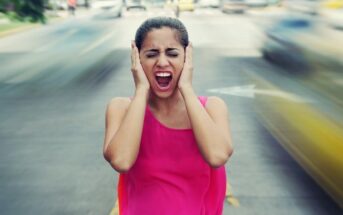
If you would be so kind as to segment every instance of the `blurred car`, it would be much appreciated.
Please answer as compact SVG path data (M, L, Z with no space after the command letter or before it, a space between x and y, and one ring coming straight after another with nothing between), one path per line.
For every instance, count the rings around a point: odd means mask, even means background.
M327 23L335 28L342 29L343 29L343 0L328 0L323 2L321 6L321 10L320 13L324 19Z
M101 13L100 13L95 16L100 17L110 17L108 18L115 17L121 17L122 13L123 4L122 0L97 0L92 2L91 8L97 10L101 10Z
M343 8L343 0L325 0L326 1L323 1L322 5L324 6L322 7L333 9L339 9Z
M91 3L90 4L91 0L77 0L77 6L86 7L86 8L90 7Z
M268 0L268 5L281 5L283 1L284 0Z
M296 68L300 69L309 67L308 65L303 52L302 43L303 41L300 40L301 35L311 33L313 25L313 21L306 19L294 17L286 17L288 18L283 18L277 21L270 27L265 30L265 39L261 49L264 58L270 61L283 65L288 65L289 67Z
M264 78L259 77L254 80L261 89L278 90L286 92L291 90L297 94L301 91L292 87L286 87L289 79L289 84L296 82L308 92L312 92L298 100L284 99L260 96L256 98L256 111L261 122L295 159L339 205L343 208L343 161L342 157L343 129L342 118L343 114L343 86L342 82L343 60L343 46L339 45L343 43L343 33L332 28L310 16L294 15L276 20L271 26L266 28L265 33L266 37L262 49L264 57L277 63L282 62L282 66L289 77L279 81L279 85L270 83ZM310 94L316 96L312 102Z
M126 9L127 11L132 10L143 10L145 11L147 9L144 3L140 0L127 0L125 4L126 4Z
M178 7L179 12L186 11L194 11L195 7L194 2L193 0L179 0L177 4L177 9Z
M68 9L68 5L66 0L56 0L55 2L57 9L62 10L67 10Z
M268 6L269 2L269 0L247 0L245 1L247 6L252 7L264 7Z
M150 7L157 8L162 8L166 7L166 6L171 4L172 2L169 0L168 1L162 0L153 0L155 1L151 1L149 4Z
M310 74L319 70L328 71L342 71L343 65L343 47L339 45L343 43L343 33L332 28L323 22L319 22L313 17L296 16L288 16L275 21L271 26L265 29L265 38L261 47L261 51L265 59L272 62L283 66L287 68L292 68L288 71L299 74Z
M312 0L288 0L284 2L285 7L293 11L307 14L316 15L317 15L320 8L321 2L322 1Z
M221 3L220 8L222 12L227 13L244 13L247 8L247 6L245 0L222 0Z
M220 1L218 0L199 0L197 4L199 6L197 7L204 8L219 8L220 4Z

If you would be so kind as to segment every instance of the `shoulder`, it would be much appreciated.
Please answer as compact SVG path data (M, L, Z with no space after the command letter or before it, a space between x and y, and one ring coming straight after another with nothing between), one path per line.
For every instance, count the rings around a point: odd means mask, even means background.
M208 112L216 112L223 113L223 114L228 112L228 108L224 100L216 96L212 96L207 98L206 106L205 107Z
M131 102L131 99L127 97L115 97L117 98L113 98L108 102L107 107L107 113L112 114L110 113L121 112L126 112Z
M209 108L217 106L227 107L227 106L223 99L220 98L216 96L210 96L212 97L208 97L207 100L206 104L206 108Z

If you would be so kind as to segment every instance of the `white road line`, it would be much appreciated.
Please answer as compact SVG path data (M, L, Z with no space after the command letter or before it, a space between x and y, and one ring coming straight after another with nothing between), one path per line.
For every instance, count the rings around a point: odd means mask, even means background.
M337 78L339 79L336 78L331 80L335 83L335 84L343 86L343 79L341 78Z
M102 44L111 38L115 32L116 31L111 31L113 32L110 32L106 35L103 37L102 37L94 42L90 45L80 52L79 56L83 55L89 52Z
M49 44L39 48L35 50L33 51L35 52L40 52L47 51L55 45L61 41L62 41L74 34L79 30L76 29L71 29L71 30L67 32L64 36L59 38L53 42Z
M215 93L230 95L244 97L251 98L255 98L257 94L264 95L282 98L291 101L301 103L306 103L313 102L308 99L303 98L298 95L293 94L288 92L279 90L261 89L256 89L254 84L250 85L236 86L231 87L211 89L207 90L208 92Z

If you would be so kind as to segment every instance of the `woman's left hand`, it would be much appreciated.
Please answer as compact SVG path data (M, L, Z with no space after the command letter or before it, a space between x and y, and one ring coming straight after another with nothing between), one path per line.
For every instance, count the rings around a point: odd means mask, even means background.
M193 48L191 43L190 41L187 47L186 46L185 55L185 60L184 64L179 80L178 84L178 88L181 89L185 87L191 87L192 85L192 79L193 67L192 52L192 48Z

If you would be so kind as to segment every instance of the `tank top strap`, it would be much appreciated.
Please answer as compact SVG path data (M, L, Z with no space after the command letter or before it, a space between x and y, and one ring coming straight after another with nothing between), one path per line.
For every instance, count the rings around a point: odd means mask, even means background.
M198 98L200 101L203 107L205 107L208 99L208 97L204 96L198 96Z

